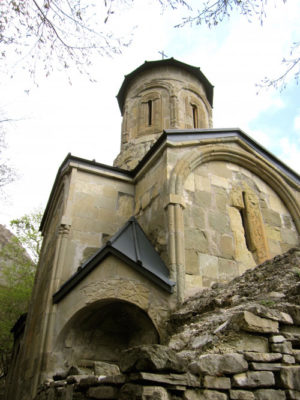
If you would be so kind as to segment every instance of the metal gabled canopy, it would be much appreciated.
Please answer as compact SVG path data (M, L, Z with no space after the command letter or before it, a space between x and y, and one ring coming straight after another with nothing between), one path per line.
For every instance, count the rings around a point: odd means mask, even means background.
M169 271L165 264L156 251L135 218L131 217L127 222L97 253L87 260L69 280L65 282L57 292L53 296L53 302L57 303L62 299L82 280L108 256L113 255L117 257L165 290L172 294L175 283L169 279Z

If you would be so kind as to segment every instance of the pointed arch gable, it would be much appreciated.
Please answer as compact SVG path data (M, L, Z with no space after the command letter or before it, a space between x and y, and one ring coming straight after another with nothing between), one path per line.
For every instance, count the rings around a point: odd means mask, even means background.
M293 219L298 232L300 235L300 207L294 195L285 180L292 181L287 177L283 177L283 174L273 167L269 162L265 161L262 157L244 150L245 149L214 144L199 147L188 153L178 162L171 173L170 182L170 193L177 195L182 196L184 183L190 173L201 165L213 161L225 161L233 163L245 168L251 172L258 176L270 186L283 202L287 208ZM238 143L240 140L236 140Z

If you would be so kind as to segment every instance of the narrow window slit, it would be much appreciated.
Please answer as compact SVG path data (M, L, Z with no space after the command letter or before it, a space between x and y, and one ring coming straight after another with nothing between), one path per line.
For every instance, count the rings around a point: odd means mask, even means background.
M196 105L192 105L192 109L193 121L193 126L194 128L198 128L198 112L197 107Z
M244 229L244 233L246 245L248 250L252 252L254 251L251 239L250 232L250 228L248 219L247 214L245 192L242 193L243 199L244 208L239 210L241 216L242 224Z
M152 124L152 100L150 100L147 102L148 106L148 126L151 126Z

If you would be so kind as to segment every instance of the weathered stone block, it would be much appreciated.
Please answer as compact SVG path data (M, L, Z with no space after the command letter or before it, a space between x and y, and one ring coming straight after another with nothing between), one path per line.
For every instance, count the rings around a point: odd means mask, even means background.
M79 384L80 387L85 388L90 386L97 385L99 381L97 376L93 375L89 375L91 376L82 377L84 378L80 379Z
M120 391L119 400L169 400L170 398L168 393L166 389L162 387L158 386L143 386L131 383L127 383L122 387Z
M280 372L280 379L282 384L284 388L289 389L296 390L300 391L300 366L283 366Z
M254 393L249 391L243 390L230 390L230 399L235 400L254 400L255 398Z
M265 208L263 208L262 211L264 222L269 225L274 226L281 227L281 221L280 214L272 210Z
M217 193L215 193L215 200L218 211L219 210L225 213L228 202L228 196L225 189L219 188L217 188L221 190L221 192Z
M299 240L298 235L296 232L289 229L281 229L281 231L282 241L290 245L291 246L298 246L299 244Z
M112 399L117 399L118 397L119 389L114 386L103 386L105 385L102 386L92 387L88 389L88 393L87 391L89 397L95 399L107 399L105 400Z
M129 383L126 384L121 387L119 395L119 400L142 400L143 389L144 388L140 385Z
M212 173L218 176L220 176L226 178L231 179L232 175L232 170L229 169L227 163L218 161L216 162L211 162L209 169L211 172Z
M281 232L279 227L267 226L266 227L266 234L269 239L279 242L281 241Z
M269 389L260 389L255 391L255 398L258 400L285 400L286 398L285 392L281 390Z
M234 340L227 342L231 345L229 346L236 348L236 350L241 351L248 351L262 353L267 353L269 349L268 339L264 337L247 334L240 333Z
M200 387L200 383L199 379L190 373L180 374L170 373L172 374L163 374L144 372L136 372L130 374L128 379L132 382L137 382L142 383L147 385L150 383L154 383L158 385L162 384L174 387L175 386L182 386L193 387L197 388Z
M225 178L214 175L212 175L211 178L211 184L217 186L222 187L228 189L229 187L229 180Z
M191 222L192 226L205 229L204 228L206 227L205 214L204 210L199 207L194 206L189 210L190 214Z
M293 356L286 354L284 354L282 358L282 362L286 364L295 364L295 358Z
M266 333L277 333L279 332L278 327L279 326L277 321L273 321L269 319L259 317L256 315L248 311L245 311L240 314L239 313L239 318L238 323L242 329L249 332Z
M118 198L117 207L118 213L122 215L123 216L129 217L130 216L133 214L134 206L134 199L132 195L129 195L125 193L118 193Z
M121 374L119 375L103 376L99 376L98 381L99 379L99 384L117 385L119 385L124 384L126 380L126 376Z
M298 305L290 304L286 304L288 305L285 305L287 311L291 316L295 324L300 325L300 306Z
M234 253L233 238L230 236L225 234L221 236L220 241L220 250L223 257L228 258L234 258Z
M199 256L199 263L201 275L215 279L217 279L218 275L218 258L214 256L212 256L208 254L204 254L200 253Z
M282 343L286 341L285 337L281 335L273 335L275 336L271 336L269 339L270 343Z
M185 231L186 248L191 249L196 249L200 252L205 253L205 254L209 252L209 248L208 239L207 233L203 230L197 229L188 229L188 227Z
M169 400L170 398L168 393L166 389L162 387L156 386L148 386L143 388L143 395L142 399L145 400Z
M292 355L293 353L291 342L285 342L283 343L276 343L271 345L271 348L273 352L279 352L284 354L288 354Z
M99 361L95 361L94 366L95 375L118 375L120 374L120 370L118 366L116 364L112 364L104 362Z
M93 373L93 366L90 367L92 368L86 367L71 366L69 369L67 374L68 376L73 375L92 375Z
M279 363L261 363L253 362L249 364L252 366L250 367L254 370L263 371L276 371L280 370L281 366L281 364Z
M151 199L150 194L150 193L148 190L142 197L141 201L142 209L144 210L149 204Z
M291 390L287 390L286 392L287 396L288 399L291 400L300 400L300 391Z
M231 387L231 382L230 378L224 377L219 377L206 375L204 378L203 382L203 386L206 388L213 389L223 389L223 390L232 388Z
M281 331L284 336L291 339L293 341L299 341L300 343L300 326L286 326L286 325L281 327Z
M257 305L253 307L248 310L250 311L257 315L261 317L266 318L283 323L284 324L293 324L293 320L291 316L288 314L284 312L269 308L262 306L257 306Z
M183 399L186 400L227 400L228 396L224 393L213 390L207 390L199 391L187 390L184 392Z
M245 351L244 356L248 361L261 362L265 363L267 362L271 362L278 361L282 359L282 354L280 353L262 353L250 352L246 352Z
M82 379L87 378L90 376L88 375L71 375L69 376L68 376L66 380L68 384L79 383Z
M191 390L189 389L184 392L183 397L184 400L197 400L202 399L202 395L200 391L198 390Z
M186 250L185 255L186 273L195 275L199 274L198 254L194 249L188 249L190 250Z
M259 387L267 387L275 385L275 381L273 373L268 371L254 372L256 371L248 371L245 373L238 374L233 376L233 386L238 387L252 388Z
M205 209L209 208L211 204L211 193L203 191L197 191L195 194L195 201L196 205L201 207Z
M234 353L231 354L226 354L222 355L216 354L209 354L201 356L198 361L193 362L189 365L189 369L194 373L199 374L203 373L206 374L211 375L234 374L248 370L248 364L242 355Z
M205 335L197 336L192 340L191 346L193 349L197 349L201 348L210 343L212 343L213 339L212 335L207 334L203 334Z
M210 179L206 176L201 176L197 174L195 174L195 188L196 190L200 190L208 192L211 192L211 188Z
M184 189L189 191L194 192L195 190L195 186L194 173L191 173L186 179L184 183Z
M215 230L215 231L223 234L229 231L229 221L227 216L228 215L223 213L217 212L213 213L210 213L209 216L209 224L211 228Z
M122 372L137 371L146 371L153 372L151 371L164 372L162 371L183 372L184 370L184 364L182 360L177 355L174 351L166 346L156 345L145 345L143 346L137 346L124 351L121 356L120 363L120 368Z
M224 258L219 258L218 277L220 281L224 281L226 282L231 280L237 276L239 275L239 270L238 265L235 261L226 259Z
M296 362L299 363L300 363L300 350L296 349L293 350L293 355L295 359Z

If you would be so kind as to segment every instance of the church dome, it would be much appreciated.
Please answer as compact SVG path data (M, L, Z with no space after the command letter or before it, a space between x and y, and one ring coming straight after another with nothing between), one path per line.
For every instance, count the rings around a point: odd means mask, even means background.
M165 129L203 129L212 127L213 86L198 68L178 61L173 58L156 61L146 62L131 73L126 75L117 97L122 116L123 116L121 138L121 151L113 165L126 169L133 169Z

